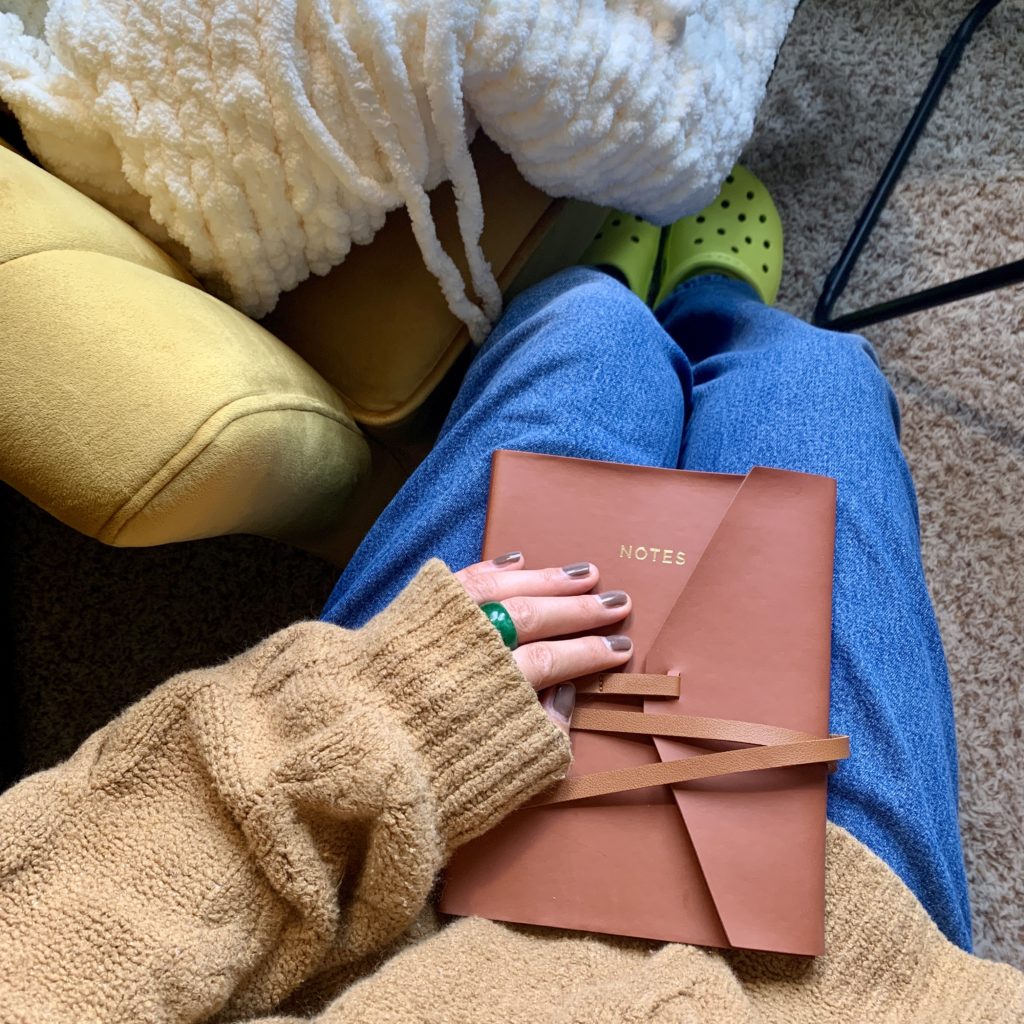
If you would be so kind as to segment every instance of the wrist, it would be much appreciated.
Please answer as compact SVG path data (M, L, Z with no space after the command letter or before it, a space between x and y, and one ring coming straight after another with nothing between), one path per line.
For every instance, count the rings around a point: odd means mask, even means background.
M428 563L390 606L361 630L364 649L391 705L401 717L425 764L438 804L440 827L450 850L488 829L517 806L565 775L570 759L568 739L545 715L531 685L523 676L497 632L450 571L437 559Z

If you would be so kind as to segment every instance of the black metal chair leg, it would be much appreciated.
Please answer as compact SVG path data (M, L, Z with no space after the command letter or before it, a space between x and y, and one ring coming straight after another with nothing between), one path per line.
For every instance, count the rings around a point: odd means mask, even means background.
M1024 259L938 286L897 298L833 318L832 312L846 286L857 261L929 118L974 32L1001 0L980 0L963 20L940 54L938 65L838 260L827 276L812 318L815 325L837 330L851 330L1024 281Z

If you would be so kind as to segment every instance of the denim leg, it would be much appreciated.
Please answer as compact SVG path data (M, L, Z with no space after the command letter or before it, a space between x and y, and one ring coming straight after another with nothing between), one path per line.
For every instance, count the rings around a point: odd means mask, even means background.
M852 755L829 781L828 815L871 848L900 875L948 937L967 950L971 945L970 913L957 813L957 754L951 695L944 655L922 568L916 494L899 442L899 407L869 344L862 338L818 330L783 312L766 307L744 283L707 276L682 285L656 312L691 361L694 385L681 466L691 470L743 473L756 464L834 476L838 482L831 685L831 729L851 736Z
M351 627L360 625L387 605L429 557L439 557L456 570L480 559L492 452L500 448L664 467L677 465L690 377L688 363L645 305L628 289L600 271L573 267L529 289L511 303L471 366L434 447L375 523L341 576L321 617Z

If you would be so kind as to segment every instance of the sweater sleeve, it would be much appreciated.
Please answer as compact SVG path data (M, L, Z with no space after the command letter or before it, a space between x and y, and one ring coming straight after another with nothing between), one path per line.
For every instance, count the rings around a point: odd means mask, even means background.
M90 738L68 762L19 784L0 799L0 1018L11 1024L170 1021L264 1013L317 973L377 956L405 932L425 906L435 875L449 853L566 772L569 744L545 715L496 633L443 564L432 561L385 612L356 632L323 623L302 623L284 630L225 665L176 676Z

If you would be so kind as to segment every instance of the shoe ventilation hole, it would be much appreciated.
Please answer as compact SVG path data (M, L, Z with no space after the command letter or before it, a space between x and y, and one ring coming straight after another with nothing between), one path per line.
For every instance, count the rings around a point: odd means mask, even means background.
M621 220L619 219L614 219L612 222L612 226L617 227L621 225Z
M749 200L753 200L755 195L756 194L752 191L748 191L746 194L746 198Z
M762 267L763 272L766 274L770 271L768 265L764 264Z
M735 246L731 246L731 251L736 254L739 254L739 249Z
M724 210L725 209L729 208L730 204L729 200L724 200L721 202L721 206Z
M603 233L599 233L595 236L595 240L599 240L603 238Z
M766 215L765 214L761 214L758 219L759 219L760 223L766 223L767 219Z
M705 217L701 215L696 218L696 222L699 223L704 223L705 221Z
M634 243L639 243L640 241L639 237L635 235L631 235L631 241Z
M752 244L752 239L750 236L746 236L745 239L745 243L749 245Z
M697 238L693 241L695 245L699 245L703 244L703 238Z
M746 214L742 213L741 212L738 216L738 220L741 222L745 222L746 220Z
M729 184L733 184L735 179L734 180L734 176L731 175L727 177L726 182Z
M726 232L724 228L718 228L717 231L718 235L723 236L727 233Z
M642 217L638 216L634 216L634 220L639 223L643 223L644 222Z
M763 244L765 249L770 249L770 241L766 240L765 240Z

